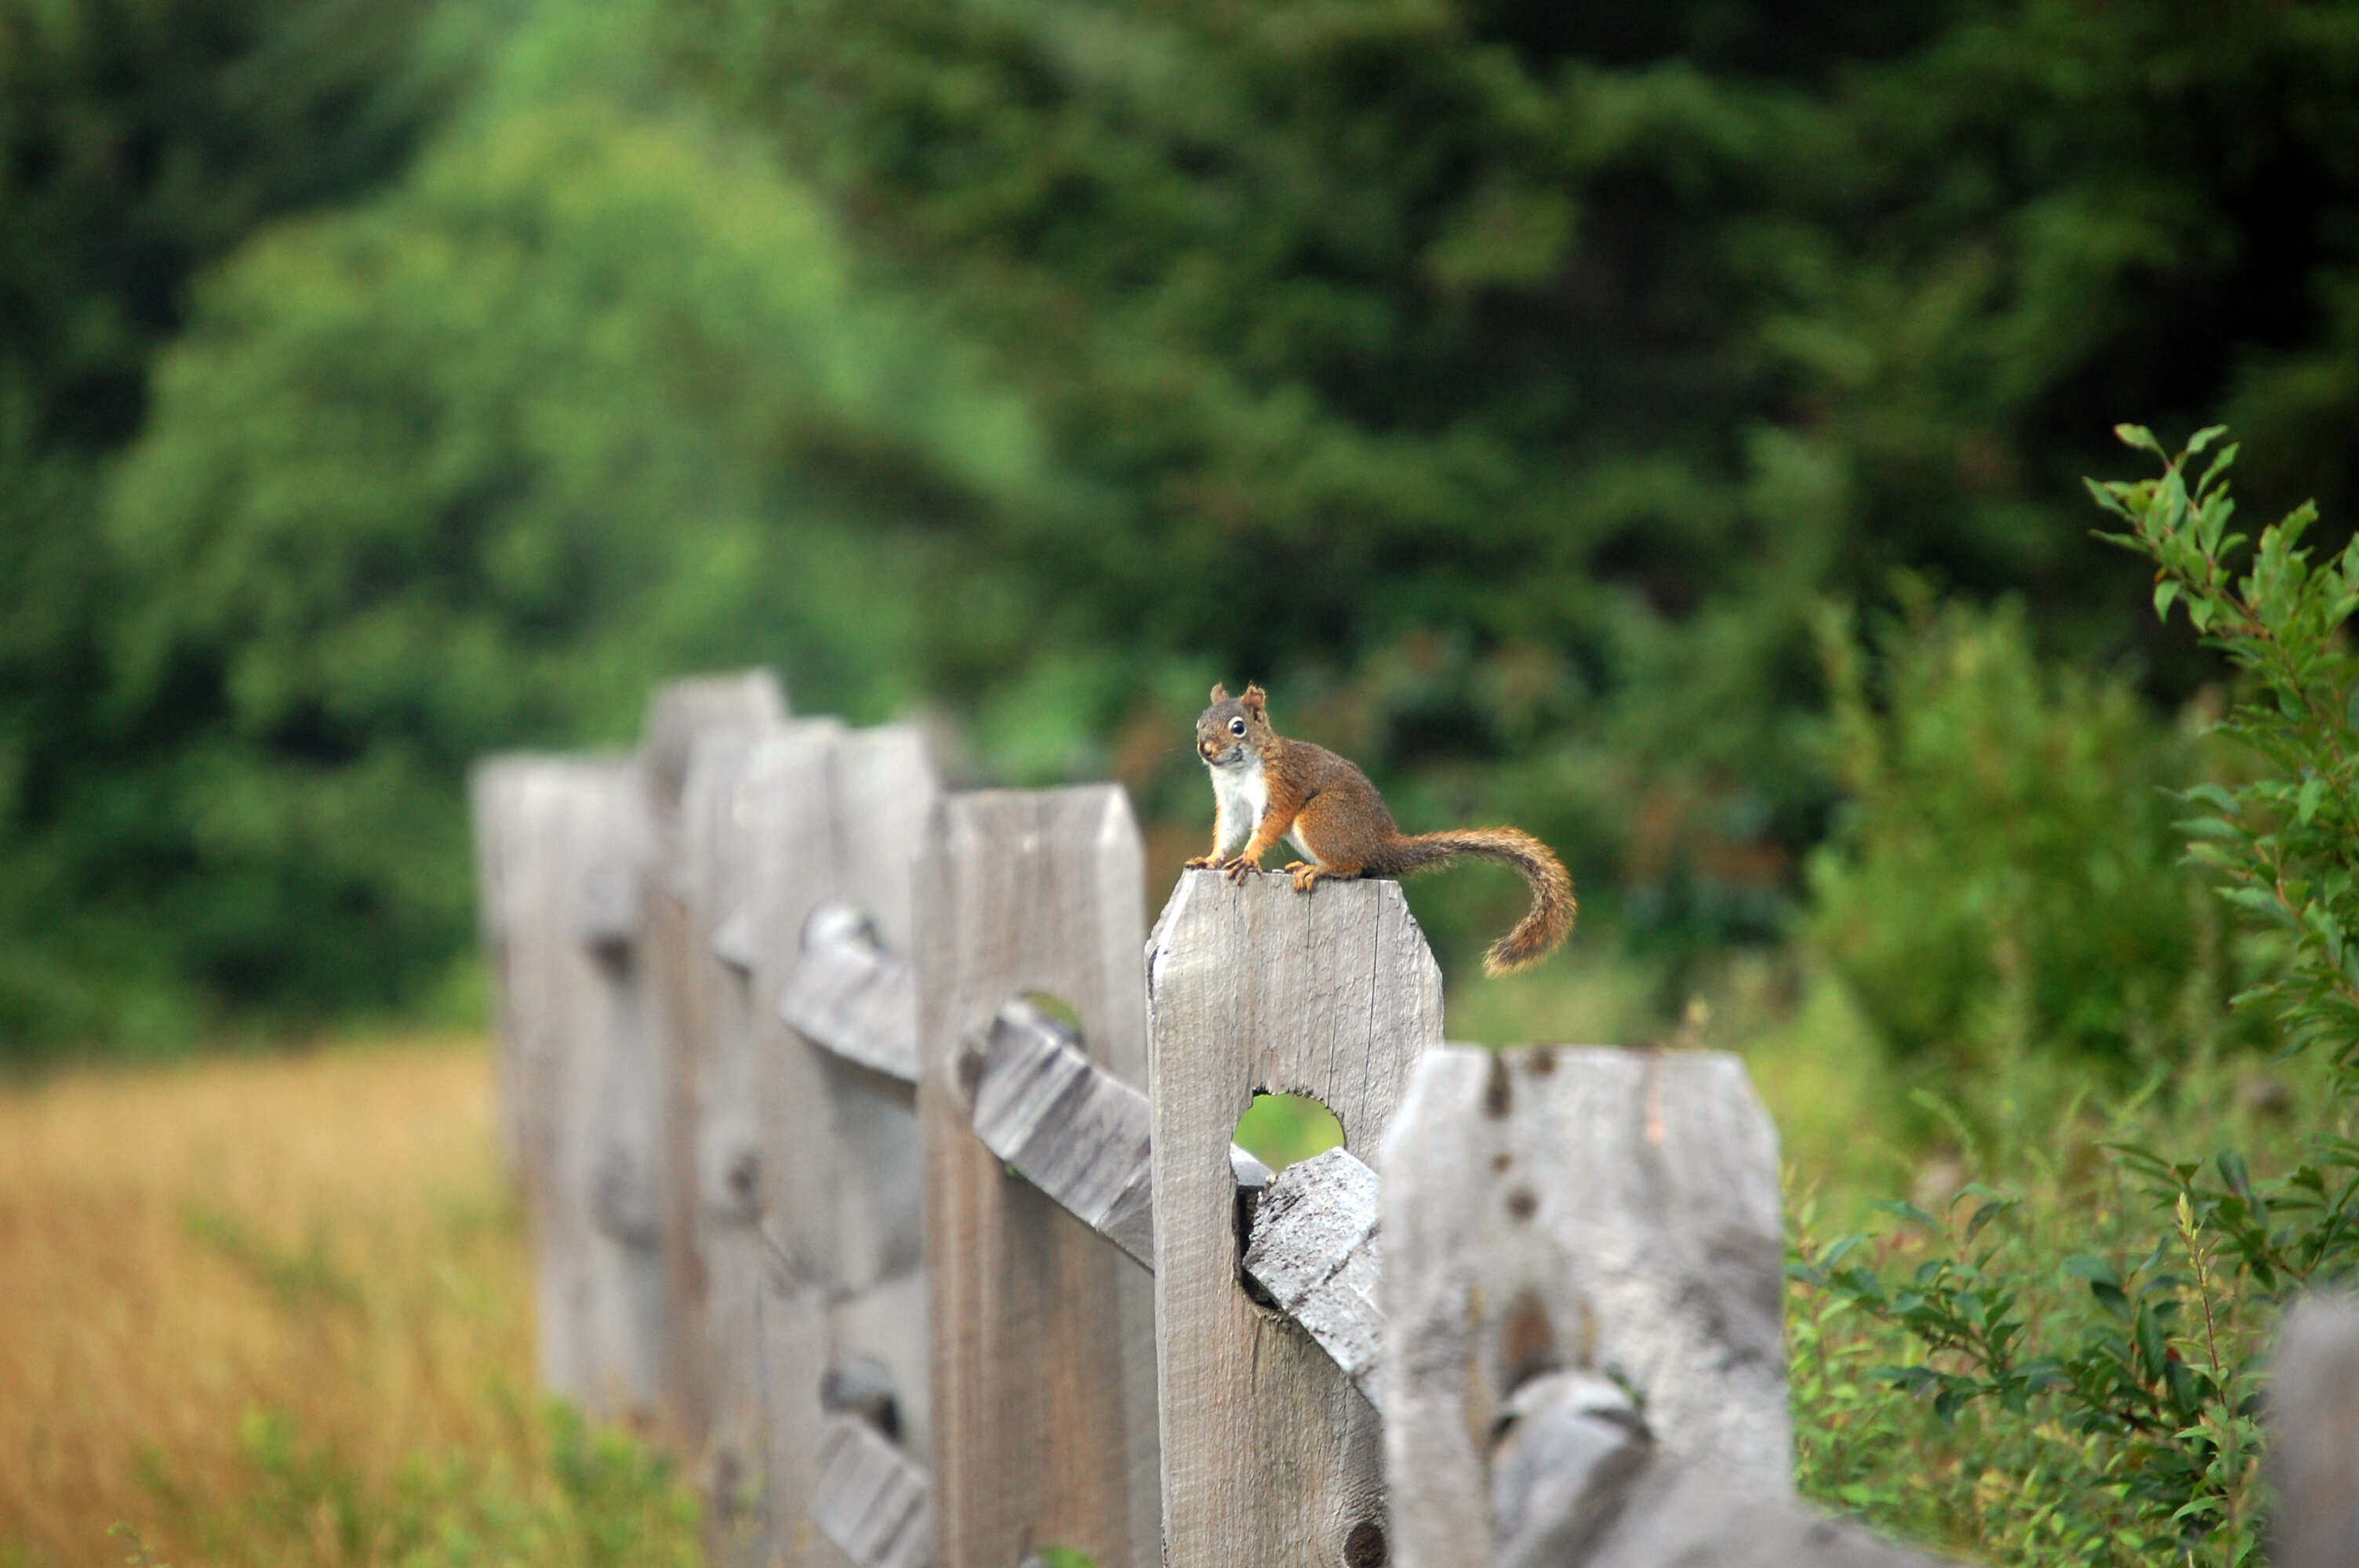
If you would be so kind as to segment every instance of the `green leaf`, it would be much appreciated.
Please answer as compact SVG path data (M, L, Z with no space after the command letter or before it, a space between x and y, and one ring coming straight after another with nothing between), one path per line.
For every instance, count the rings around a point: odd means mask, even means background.
M2145 450L2168 461L2168 456L2150 430L2142 426L2124 422L2114 427L2114 432L2124 444L2135 449Z
M2198 455L2207 449L2213 440L2226 432L2228 427L2224 425L2216 425L2203 427L2190 438L2186 449L2187 456Z
M2078 1254L2067 1258L2063 1265L2063 1271L2069 1277L2093 1281L2103 1281L2119 1287L2120 1278L2117 1271L2109 1260L2092 1254Z
M2153 597L2154 607L2158 618L2167 618L2169 608L2181 592L2181 584L2175 579L2167 579L2158 583Z

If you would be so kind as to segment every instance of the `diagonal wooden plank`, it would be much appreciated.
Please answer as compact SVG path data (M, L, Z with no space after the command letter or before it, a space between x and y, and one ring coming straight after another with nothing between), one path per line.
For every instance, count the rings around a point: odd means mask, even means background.
M1269 1182L1256 1208L1243 1271L1324 1350L1372 1405L1383 1409L1378 1376L1384 1330L1377 1295L1380 1192L1376 1173L1344 1148L1333 1148L1288 1166Z
M964 1041L954 1068L976 1135L985 1147L1053 1201L1147 1269L1152 1269L1151 1113L1147 1096L1093 1064L1071 1030L1030 1001L1019 998L1003 1006L985 1027Z
M818 1439L819 1473L810 1510L818 1530L860 1568L931 1568L935 1561L935 1526L930 1481L924 1469L868 1422L855 1416L838 1415L826 1418Z
M845 1059L906 1083L915 1084L918 1066L915 1002L910 967L906 957L885 946L868 917L850 903L833 901L820 905L807 920L801 938L802 958L778 1000L779 1017L811 1042Z

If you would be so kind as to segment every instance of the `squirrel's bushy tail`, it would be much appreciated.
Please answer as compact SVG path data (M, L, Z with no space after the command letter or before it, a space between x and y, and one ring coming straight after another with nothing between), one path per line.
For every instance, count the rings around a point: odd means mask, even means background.
M1411 836L1400 841L1393 864L1384 867L1377 874L1401 874L1438 867L1462 857L1498 860L1515 868L1532 888L1533 901L1525 917L1485 952L1484 973L1495 977L1518 970L1542 960L1566 939L1576 919L1577 903L1571 878L1549 847L1516 828L1503 827L1454 830Z

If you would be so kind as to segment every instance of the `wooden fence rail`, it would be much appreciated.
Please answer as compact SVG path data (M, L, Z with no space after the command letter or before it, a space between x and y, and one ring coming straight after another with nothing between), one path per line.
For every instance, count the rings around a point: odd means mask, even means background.
M1396 883L1329 882L1306 898L1282 878L1187 873L1147 935L1139 837L1117 787L944 794L919 731L788 717L775 680L759 673L681 683L658 693L636 758L497 757L473 779L485 940L499 980L503 1140L535 1224L542 1378L598 1416L647 1426L689 1460L704 1498L709 1558L731 1568L1038 1568L1082 1554L1103 1568L1637 1568L1669 1563L1906 1568L1930 1561L1795 1502L1779 1314L1781 1249L1776 1133L1734 1056L1538 1046L1506 1052L1443 1044L1440 975ZM2359 1562L2359 1306L2313 1303L2291 1321L2281 1377L2280 1568ZM1344 1145L1273 1173L1232 1141L1256 1095L1306 1094L1336 1113Z

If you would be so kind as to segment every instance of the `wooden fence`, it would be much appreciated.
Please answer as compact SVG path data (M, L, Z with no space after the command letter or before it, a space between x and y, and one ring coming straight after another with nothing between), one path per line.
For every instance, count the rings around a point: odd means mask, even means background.
M1734 1056L1540 1046L1502 1051L1443 1044L1440 975L1397 884L1185 875L1148 934L1136 825L1118 787L945 793L919 731L788 717L776 682L760 674L686 682L658 692L636 757L502 756L473 777L485 936L499 978L503 1133L535 1226L542 1378L595 1414L647 1427L686 1455L703 1495L712 1563L806 1568L1054 1568L1078 1552L1103 1568L1839 1564L1894 1568L1930 1561L1795 1503L1780 1325L1781 1238L1776 1133ZM2283 1418L2306 1434L2280 1482L2302 1520L2279 1545L2280 1568L2359 1562L2359 1310L2321 1306L2299 1318L2284 1350L2316 1397ZM1272 1173L1232 1143L1240 1116L1260 1092L1312 1096L1340 1118L1346 1145Z

